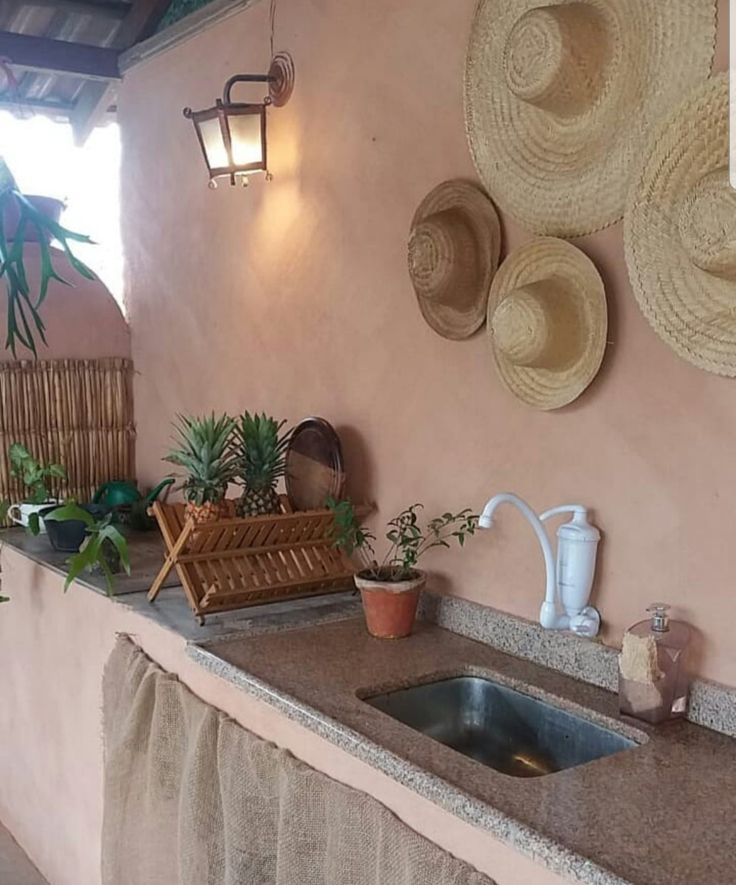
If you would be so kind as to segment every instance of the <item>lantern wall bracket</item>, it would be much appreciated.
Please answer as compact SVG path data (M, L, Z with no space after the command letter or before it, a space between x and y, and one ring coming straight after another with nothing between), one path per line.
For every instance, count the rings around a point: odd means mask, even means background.
M232 104L231 93L233 86L239 83L251 83L255 82L268 83L269 95L265 100L265 104L271 104L276 107L280 107L286 104L291 96L294 85L294 65L291 56L285 52L278 52L272 60L267 74L241 74L235 75L228 79L223 90L223 103L227 105Z

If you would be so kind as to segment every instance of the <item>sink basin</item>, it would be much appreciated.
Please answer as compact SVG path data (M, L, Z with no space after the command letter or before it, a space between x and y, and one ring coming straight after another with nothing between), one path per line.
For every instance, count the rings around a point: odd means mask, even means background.
M580 765L637 746L635 742L606 728L540 700L487 679L473 676L461 676L363 698L365 702L418 731L502 773L517 777L536 777Z

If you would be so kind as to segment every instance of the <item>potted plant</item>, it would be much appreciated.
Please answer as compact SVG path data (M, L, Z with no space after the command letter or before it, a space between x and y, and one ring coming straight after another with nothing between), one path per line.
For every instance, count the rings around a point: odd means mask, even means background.
M53 239L61 246L68 264L80 274L89 279L95 279L93 272L72 253L70 242L91 243L89 237L75 233L61 226L45 206L31 200L19 190L13 176L5 162L0 155L0 279L5 278L7 305L6 311L7 321L5 345L15 357L18 341L37 357L37 337L45 344L45 329L40 310L51 280L66 283L55 268L49 243ZM38 291L31 291L25 267L25 245L31 240L38 244L40 252L40 278Z
M22 502L13 504L9 507L8 515L13 521L24 527L33 535L46 531L39 518L40 511L59 502L51 496L49 486L52 480L64 480L67 476L66 469L60 464L45 464L35 459L21 443L13 443L8 450L11 475L22 483L28 492Z
M80 518L70 518L59 519L53 518L53 514L59 510L58 503L42 509L39 513L48 536L49 541L53 549L59 552L75 553L79 551L85 539L88 522ZM94 520L100 520L108 514L109 510L97 504L78 505L74 499L69 499L64 505L73 504L83 510Z
M419 520L419 512L424 507L420 504L413 504L388 522L385 536L388 542L387 551L381 560L376 559L373 544L375 536L358 522L352 503L347 500L337 501L329 497L326 504L333 512L335 546L360 563L360 569L354 577L355 585L360 590L367 627L370 634L377 638L394 639L411 635L420 592L426 581L426 575L417 568L418 561L429 550L439 547L448 548L453 539L462 547L467 536L474 535L479 518L467 508L455 514L447 512L426 522L423 527Z
M246 411L235 424L233 452L238 480L245 490L236 504L236 512L239 517L248 517L282 512L276 488L279 479L285 474L286 452L291 436L291 430L281 433L285 420L278 422L264 413L251 415Z
M81 522L85 525L86 537L78 553L69 559L67 576L64 586L65 592L74 580L85 571L101 571L106 580L108 594L112 595L114 587L114 576L123 569L130 576L130 565L127 540L113 523L113 514L109 513L101 518L96 518L87 511L71 500L45 516L45 520L62 522L69 521Z
M235 478L235 463L230 441L235 422L225 414L216 418L214 413L208 417L193 417L178 415L174 425L175 431L174 440L175 446L163 460L183 468L187 476L178 488L183 490L186 500L186 517L199 524L219 519L228 485Z

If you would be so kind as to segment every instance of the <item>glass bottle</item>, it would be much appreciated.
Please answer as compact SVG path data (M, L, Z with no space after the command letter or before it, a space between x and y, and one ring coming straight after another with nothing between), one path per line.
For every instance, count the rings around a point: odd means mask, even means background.
M636 623L625 634L619 662L619 696L621 712L651 723L658 723L675 718L682 717L686 714L689 682L686 666L686 654L691 632L687 624L669 618L668 613L670 605L654 602L647 609L651 618Z

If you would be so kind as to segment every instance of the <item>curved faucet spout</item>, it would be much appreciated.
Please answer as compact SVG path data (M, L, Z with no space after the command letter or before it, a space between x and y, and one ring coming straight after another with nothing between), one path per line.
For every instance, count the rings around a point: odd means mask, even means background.
M502 493L495 496L487 502L479 519L479 525L483 528L490 528L493 523L493 515L495 511L501 504L506 503L514 505L525 517L535 532L543 553L546 571L546 585L545 600L540 618L544 627L549 625L544 622L552 622L556 617L556 588L555 559L550 541L539 517L525 501L513 493Z

